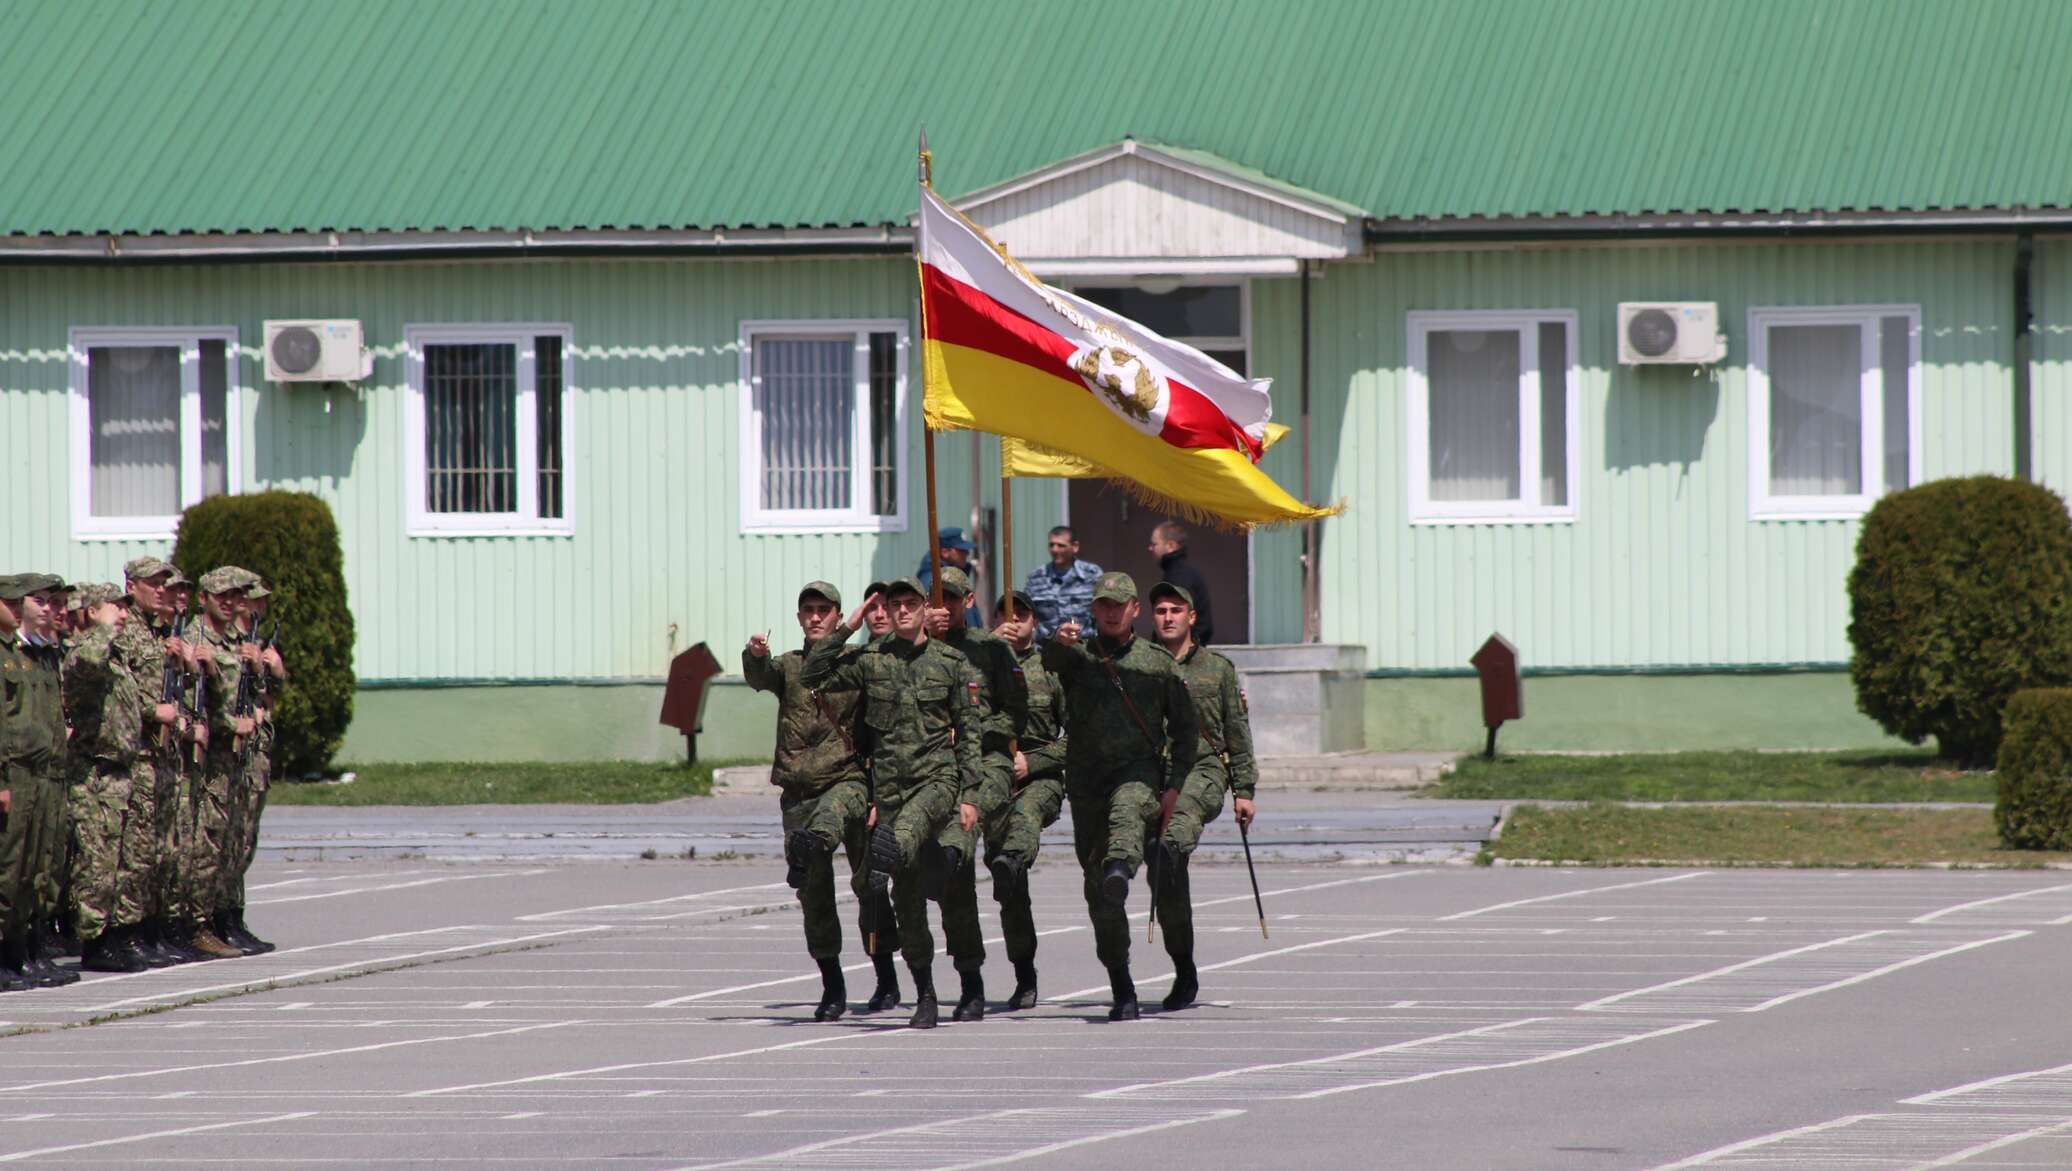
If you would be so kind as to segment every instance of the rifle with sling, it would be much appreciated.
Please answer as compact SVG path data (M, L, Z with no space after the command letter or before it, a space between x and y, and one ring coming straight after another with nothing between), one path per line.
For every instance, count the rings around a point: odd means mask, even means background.
M159 703L181 707L181 665L178 659L168 653L163 660ZM168 747L176 746L177 726L179 722L177 717L173 725L162 725L159 734L159 746L162 751ZM182 614L177 616L171 628L170 639L181 640L184 631L186 616Z
M264 667L263 655L274 648L278 641L280 624L277 618L271 632L260 646L262 661L256 672L240 670L239 708L235 713L256 719L253 734L243 738L239 746L240 777L248 767L257 738L256 711L260 700L271 692L271 680Z

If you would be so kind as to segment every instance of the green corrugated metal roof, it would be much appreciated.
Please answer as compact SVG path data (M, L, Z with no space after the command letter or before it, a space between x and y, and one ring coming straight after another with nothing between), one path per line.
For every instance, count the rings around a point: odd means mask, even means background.
M2059 0L1746 0L1673 6L1652 0L1021 0L768 0L755 4L692 0L355 0L351 4L262 0L13 0L0 43L0 232L646 228L895 224L911 212L914 131L927 124L943 190L969 191L1128 136L1205 151L1388 217L2059 207L2072 204L2072 74L2060 60L2072 37L2072 4Z

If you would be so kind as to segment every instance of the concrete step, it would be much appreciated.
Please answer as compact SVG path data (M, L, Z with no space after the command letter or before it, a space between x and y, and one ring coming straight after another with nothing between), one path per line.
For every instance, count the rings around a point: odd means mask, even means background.
M1434 752L1348 752L1298 756L1275 756L1259 758L1259 787L1264 791L1319 790L1339 792L1416 790L1430 784L1452 771L1459 754Z

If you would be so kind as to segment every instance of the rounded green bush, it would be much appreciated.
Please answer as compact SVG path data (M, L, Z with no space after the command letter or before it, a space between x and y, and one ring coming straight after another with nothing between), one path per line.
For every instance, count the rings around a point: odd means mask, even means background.
M2011 848L2064 850L2072 847L2072 689L2038 689L2019 692L2009 700L2004 713L2004 733L1997 759L1998 795L1994 814L2001 840Z
M274 710L278 736L274 766L275 776L295 777L324 771L341 744L352 715L356 681L353 668L354 624L348 605L339 532L330 509L319 497L303 493L272 491L254 494L215 496L184 511L172 558L189 579L222 565L237 565L261 575L272 594L262 636L280 620L279 645L289 673Z
M2031 482L1981 476L1937 481L1885 496L1865 517L1850 581L1852 672L1859 708L1891 733L1916 745L1933 735L1943 755L1973 768L1990 765L2000 740L2002 707L2017 689L2072 684L2072 521L2060 496Z

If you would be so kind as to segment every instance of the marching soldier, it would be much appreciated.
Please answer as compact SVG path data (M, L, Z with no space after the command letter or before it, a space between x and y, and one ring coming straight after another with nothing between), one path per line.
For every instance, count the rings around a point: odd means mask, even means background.
M890 582L884 599L893 621L893 633L865 653L845 657L843 646L865 619L861 607L832 636L818 640L806 656L801 684L827 692L861 692L861 719L870 732L870 762L877 790L870 845L873 871L890 875L903 956L916 983L916 1005L910 1027L935 1028L939 1011L932 975L934 942L927 923L920 865L921 846L932 840L948 819L961 813L975 821L976 808L959 802L961 795L977 790L980 771L981 716L976 701L978 680L967 659L926 633L923 590L911 577Z
M1057 680L1045 669L1034 641L1039 619L1027 594L1014 593L1011 616L1004 596L996 606L995 632L1013 648L1022 673L1027 711L1013 766L1014 794L999 816L1000 833L987 832L987 863L993 877L992 892L998 905L1006 951L1015 971L1016 985L1006 1007L1011 1010L1034 1008L1038 998L1035 956L1037 945L1027 874L1038 854L1041 832L1058 819L1065 797L1065 745L1059 722Z
M44 953L48 926L59 910L51 857L62 859L66 839L64 785L67 749L56 634L62 615L58 599L64 583L54 575L29 573L0 577L0 696L0 992L67 984L78 980L78 973L53 964Z
M865 878L869 807L865 763L859 753L859 696L855 691L830 693L807 688L800 679L808 650L834 633L842 619L840 591L831 584L815 580L798 594L797 617L806 648L772 658L767 635L751 635L742 657L743 675L751 688L777 695L779 706L772 783L780 787L780 807L785 833L788 885L799 891L807 948L823 976L823 995L813 1015L816 1021L838 1020L847 1010L846 984L840 961L841 937L831 855L838 844L847 852L853 890L867 920L880 899ZM897 980L893 970L890 931L878 936L878 952L871 955L879 976L879 989L869 1003L873 1011L898 1003ZM866 949L871 948L873 931L865 929Z
M1167 952L1175 967L1174 981L1162 1004L1168 1012L1188 1006L1198 994L1188 862L1206 824L1220 815L1226 793L1232 795L1234 816L1247 829L1254 818L1257 775L1247 712L1235 668L1226 657L1197 644L1192 637L1196 612L1188 589L1163 582L1149 591L1155 637L1172 657L1198 713L1201 739L1197 766L1177 792L1167 792L1163 826L1151 861L1152 887Z
M275 735L270 697L274 685L287 677L278 647L268 646L258 632L271 594L258 574L242 569L236 571L245 588L236 621L240 671L249 679L254 729L248 744L243 747L240 773L232 790L234 804L230 856L226 861L226 908L218 928L219 937L248 956L275 951L275 945L256 936L245 923L245 878L256 857L259 829L269 788Z
M131 664L143 689L144 735L132 776L131 801L125 822L124 869L119 879L146 916L131 940L149 966L160 967L201 956L187 951L167 922L168 892L177 852L175 837L181 764L191 731L176 701L166 699L166 670L170 661L175 679L196 669L184 642L174 636L170 584L178 572L157 557L134 558L124 566L129 615L114 639L119 653Z
M254 732L254 720L234 712L241 660L235 648L236 620L244 585L234 567L220 567L201 576L202 621L195 639L203 670L207 742L195 777L185 848L183 918L193 929L188 945L210 958L236 958L244 953L223 941L216 928L227 905L226 862L230 849L232 799L242 739Z
M129 619L114 585L80 587L74 597L85 624L71 644L64 663L64 705L71 731L69 800L72 837L70 896L73 926L82 945L82 970L102 972L138 972L148 966L131 939L145 915L134 878L139 861L125 855L138 844L129 827L134 787L155 782L147 770L139 779L139 762L145 755L145 685L137 666L118 642L118 634Z
M1067 793L1086 900L1096 937L1097 956L1109 973L1112 994L1111 1021L1138 1019L1140 1009L1129 969L1129 932L1124 906L1164 791L1180 789L1195 767L1200 732L1194 707L1168 653L1134 636L1140 605L1134 580L1128 574L1110 571L1097 581L1092 604L1098 637L1083 644L1078 623L1065 622L1043 647L1042 664L1061 680L1067 702Z
M982 713L981 768L978 787L961 795L959 803L976 809L976 818L962 816L944 826L937 838L945 946L960 977L960 996L952 1017L953 1021L982 1021L986 1009L982 974L985 952L976 892L975 871L979 831L983 830L988 857L999 852L1006 827L1004 815L1013 798L1015 748L1028 712L1021 668L1012 648L996 634L968 625L959 611L975 611L977 601L965 570L946 565L942 572L942 592L947 608L929 610L929 633L963 654L977 673L976 703Z

